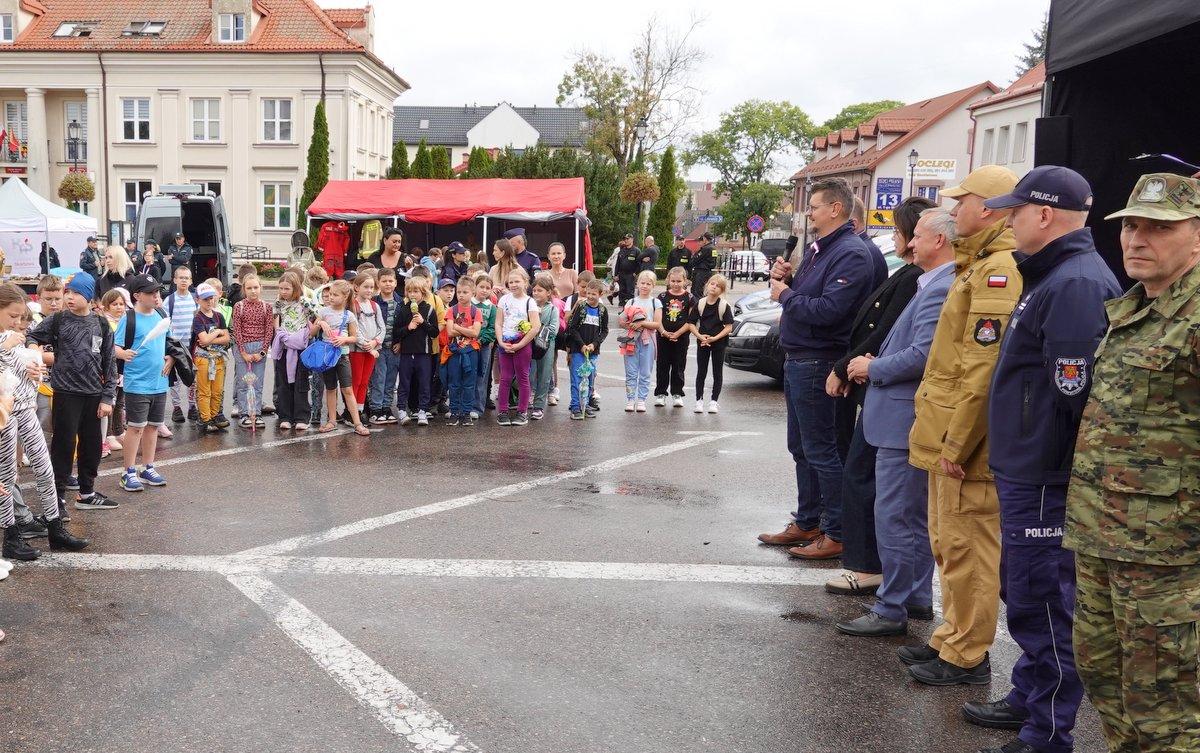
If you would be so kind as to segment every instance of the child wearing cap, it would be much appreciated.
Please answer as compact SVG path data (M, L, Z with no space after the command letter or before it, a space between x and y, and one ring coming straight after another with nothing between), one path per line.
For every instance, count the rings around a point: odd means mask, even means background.
M225 369L225 357L229 349L230 337L227 321L222 313L216 309L217 291L207 283L201 283L196 291L200 306L194 316L192 336L200 426L205 432L217 432L228 427L229 421L221 415L224 393Z

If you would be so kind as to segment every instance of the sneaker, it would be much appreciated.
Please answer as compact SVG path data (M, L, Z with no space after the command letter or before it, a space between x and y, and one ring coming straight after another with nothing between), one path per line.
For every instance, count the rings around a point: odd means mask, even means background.
M93 492L90 496L77 498L74 503L75 509L88 510L109 510L118 507L118 503L100 492Z
M162 486L166 485L166 481L156 470L152 464L147 464L137 476L143 482L151 486Z
M309 426L307 423L300 422L295 425L295 430L299 432L304 432L308 430Z
M241 417L241 412L239 408L235 406L231 412L231 416L233 419L237 419Z
M173 437L173 433L165 424L161 424L156 429L157 433L160 438L168 439Z
M413 420L406 411L401 410L399 413L398 420L399 425L407 425Z
M261 415L256 415L254 419L254 426L257 428L263 428L267 425L265 421Z
M199 416L197 408L193 406L189 408L188 415L188 420L194 422L199 422Z
M662 407L666 405L666 396L660 395L656 396L655 395L654 404L657 407Z
M278 429L282 431L291 430L292 426L291 422L285 420L278 423Z
M645 401L639 400L636 404L636 411L642 413L646 412L647 408Z
M261 408L261 415L268 416L273 415L277 412L274 406L266 405Z
M224 429L229 427L231 422L228 418L227 419L221 411L213 417L212 422L216 424L219 428Z
M625 412L634 412L636 407L635 401L627 401L625 408Z
M417 426L429 426L429 414L425 411L419 411L417 415Z
M557 394L557 390L548 395L547 400L548 405L553 406L557 405L559 401L559 398Z
M398 422L397 415L393 409L390 408L385 411L383 415L384 423L389 424L393 424Z
M508 411L498 411L496 418L498 424L502 426L509 426L513 423Z
M25 540L39 538L47 536L47 529L44 523L36 517L28 522L16 522L20 537Z
M597 396L593 396L589 399L588 408L595 412L599 412L600 408L599 401Z
M570 416L571 420L584 420L584 413L578 409L571 412Z
M59 518L66 522L70 522L71 518L69 514L69 509L67 506L65 499L61 498L57 500L57 506L59 514Z
M114 451L119 451L123 449L123 445L117 437L113 436L109 436L107 439L107 443L109 448Z
M517 412L513 417L511 421L511 426L523 426L528 424L529 420L528 415L523 412Z
M126 469L119 482L119 486L126 492L141 492L144 488L138 477L137 470L131 467Z
M684 400L682 396L675 396L673 399L673 407L679 408L684 406Z
M470 416L466 416L468 417L463 417L460 421L460 425L465 427L474 426L475 422Z
M103 441L102 445L101 458L108 458L111 454L111 449L107 441Z
M708 413L713 414L719 413L719 406L717 401L714 400L709 402L708 409Z
M538 409L534 409L529 413L529 418L533 420L540 420L543 418L544 414L543 410Z
M69 490L76 490L76 491L80 488L78 478L75 476L68 476L65 484L65 488Z
M345 409L338 418L338 422L346 426L353 426L354 423L351 418L348 409Z
M181 408L177 406L174 409L172 415L172 421L175 423L182 423L186 420L183 412Z
M459 426L461 422L460 418L456 415L451 415L447 416L445 424L448 426Z
M371 415L369 419L369 423L373 425L381 425L386 423L386 418L384 414L380 413L376 413Z
M585 416L590 418L596 416L598 412L599 408L590 405L583 411Z
M480 417L480 412L476 411L471 411L469 414L470 419L474 420L478 420Z
M201 425L207 433L218 433L225 430L214 420L208 422Z
M698 400L695 402L694 413L699 414L704 413L705 411L703 400Z
M239 421L240 428L245 429L249 429L252 424L251 419L247 416L243 416Z

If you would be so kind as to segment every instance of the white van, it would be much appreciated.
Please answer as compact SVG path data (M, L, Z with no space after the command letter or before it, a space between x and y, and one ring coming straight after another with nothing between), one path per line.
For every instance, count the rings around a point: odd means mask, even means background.
M147 240L155 240L164 254L174 242L176 232L183 232L186 241L195 250L190 264L194 280L198 282L208 277L217 277L228 287L233 278L232 250L226 213L222 198L214 193L204 191L200 185L161 185L157 194L145 197L137 218L135 235L139 252Z

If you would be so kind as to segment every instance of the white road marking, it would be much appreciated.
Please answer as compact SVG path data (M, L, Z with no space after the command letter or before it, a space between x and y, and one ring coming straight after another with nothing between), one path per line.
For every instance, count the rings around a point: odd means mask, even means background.
M622 467L737 435L735 432L718 432L709 432L681 441L622 456L574 470L507 485L481 492L361 520L335 527L324 532L293 537L279 542L242 551L241 555L271 555L282 554L302 548L320 545L358 534L372 531L398 523L487 501L500 499L541 487L584 476L612 471Z
M421 753L478 753L479 748L467 740L433 707L307 608L271 582L255 575L228 575L227 580L268 614L279 628L360 703L369 708L388 729L407 740L413 748Z

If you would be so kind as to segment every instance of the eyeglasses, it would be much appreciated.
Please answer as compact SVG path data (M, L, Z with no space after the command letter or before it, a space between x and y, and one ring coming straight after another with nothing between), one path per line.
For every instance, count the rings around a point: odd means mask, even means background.
M810 204L806 207L804 212L810 214L817 209L829 206L836 202L821 204Z

